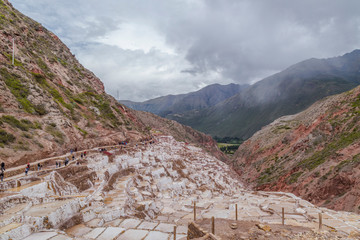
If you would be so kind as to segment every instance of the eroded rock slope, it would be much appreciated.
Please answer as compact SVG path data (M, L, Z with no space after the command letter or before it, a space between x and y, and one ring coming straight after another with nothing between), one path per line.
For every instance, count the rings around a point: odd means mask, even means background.
M358 87L348 92L329 97L316 103L306 110L296 115L282 117L259 131L255 135L240 146L232 163L237 172L241 175L242 179L253 187L260 190L286 191L291 192L308 200L315 204L338 210L359 212L360 206L359 169L360 159L360 110L360 88Z

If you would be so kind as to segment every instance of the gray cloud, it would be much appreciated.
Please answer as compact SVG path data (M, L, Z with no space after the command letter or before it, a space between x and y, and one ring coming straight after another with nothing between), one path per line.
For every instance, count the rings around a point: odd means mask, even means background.
M245 83L252 82L307 58L316 57L320 58L340 55L360 47L360 2L356 0L316 0L291 1L283 0L183 0L114 1L108 0L99 1L91 0L86 1L74 0L11 0L15 7L41 23L59 36L70 48L84 65L97 74L105 84L107 91L115 96L118 89L122 99L143 100L162 95L181 93L196 90L203 86L217 82L225 84L230 82Z

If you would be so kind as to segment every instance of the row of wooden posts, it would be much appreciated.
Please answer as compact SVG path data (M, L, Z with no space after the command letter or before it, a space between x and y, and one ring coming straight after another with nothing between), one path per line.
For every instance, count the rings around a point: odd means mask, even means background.
M211 230L212 234L215 234L215 219L213 216L211 219ZM322 228L322 213L319 213L319 230L323 229ZM238 221L238 206L239 205L235 204L235 220ZM285 212L283 207L282 210L282 225L285 225ZM194 202L194 212L193 210L194 216L194 221L196 221L196 202ZM174 240L176 240L176 226L174 226Z
M211 230L212 234L215 234L215 219L213 216L211 219ZM319 230L323 229L322 228L322 213L319 213ZM239 205L235 204L235 219L237 222L238 218L238 206ZM285 212L283 207L282 210L282 225L285 225ZM194 221L196 221L196 202L194 202L194 212L193 210L194 216ZM176 226L174 226L174 240L176 239Z

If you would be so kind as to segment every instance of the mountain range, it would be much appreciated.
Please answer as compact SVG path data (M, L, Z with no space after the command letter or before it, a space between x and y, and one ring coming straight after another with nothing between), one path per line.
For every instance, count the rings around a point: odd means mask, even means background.
M219 103L231 97L245 89L250 85L245 84L241 85L232 83L227 85L213 84L205 87L197 91L188 93L187 94L171 95L160 97L142 102L135 102L127 100L120 100L120 102L131 108L136 110L150 112L158 115L162 117L167 117L194 110L199 110L208 108L214 106Z
M238 92L231 92L233 95L225 99L226 95L222 95L218 102L214 101L215 105L202 105L198 107L189 108L190 104L186 101L177 101L175 108L172 101L189 95L181 95L162 97L141 103L123 103L135 109L152 112L192 127L203 132L213 136L224 137L237 137L241 139L246 139L250 137L264 126L281 116L297 113L305 109L315 102L327 96L343 92L351 89L360 84L360 50L355 50L350 53L337 57L325 59L309 59L291 66L285 70L268 77L250 86L244 86L240 88ZM206 88L197 92L191 93L192 99L202 99L203 95L201 94ZM218 94L214 92L211 94Z

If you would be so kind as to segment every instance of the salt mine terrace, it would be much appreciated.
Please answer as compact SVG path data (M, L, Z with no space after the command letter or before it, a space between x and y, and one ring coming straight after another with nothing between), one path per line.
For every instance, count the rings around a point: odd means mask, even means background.
M88 150L86 158L76 163L80 158L80 151L76 156L75 162L70 159L70 164L65 167L62 162L68 155L39 160L31 165L36 168L38 162L44 165L43 170L29 172L28 176L24 176L24 166L7 169L11 173L0 186L0 239L144 239L149 240L174 239L174 231L176 226L176 239L196 238L204 235L212 239L230 239L235 233L246 239L256 236L260 239L311 239L312 234L318 234L325 239L335 239L340 238L359 239L360 225L360 216L354 213L340 212L318 207L290 193L253 191L245 189L229 166L199 148L179 142L168 136L157 136L154 144L141 144L124 147L121 151L118 146L101 147L108 150L111 156L100 153L96 149ZM213 216L215 224L215 235L211 234L212 230L211 221ZM55 168L55 161L61 161L63 167ZM323 217L320 230L319 216Z

